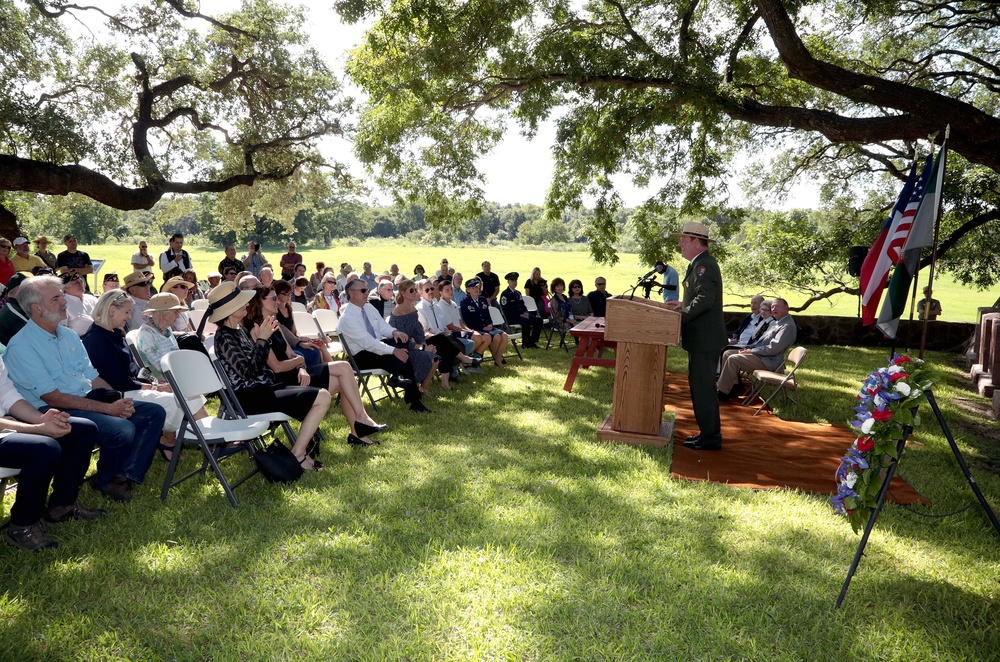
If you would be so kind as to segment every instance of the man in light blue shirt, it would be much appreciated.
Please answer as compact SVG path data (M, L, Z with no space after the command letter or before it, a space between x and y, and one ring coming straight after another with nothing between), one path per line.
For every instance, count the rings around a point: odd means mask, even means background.
M24 282L17 294L30 321L11 340L5 358L11 379L25 400L43 413L53 407L75 416L93 421L99 429L101 450L97 467L96 488L110 498L119 501L131 500L131 484L142 483L150 465L163 429L165 412L159 405L133 401L115 390L97 373L78 335L60 324L66 317L66 302L59 277L39 276ZM123 290L118 296L128 297Z
M679 301L679 279L678 272L670 265L666 263L665 268L663 284L663 302Z

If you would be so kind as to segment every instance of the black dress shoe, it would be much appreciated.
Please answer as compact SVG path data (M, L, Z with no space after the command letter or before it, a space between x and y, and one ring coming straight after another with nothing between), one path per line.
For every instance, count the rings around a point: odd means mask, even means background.
M401 377L397 375L391 375L387 381L389 386L395 388L404 388L413 385L413 381L409 379Z
M371 446L374 442L365 440L351 433L348 433L347 440L350 445L363 446Z
M419 401L410 404L410 410L419 413L432 413L430 409L429 409L420 402Z
M389 428L388 424L382 424L374 426L369 425L359 422L355 422L355 431L359 437L366 437L370 435L383 432Z
M696 450L721 450L722 446L722 441L721 440L699 440L690 447Z
M699 434L686 437L686 438L682 445L689 448L694 448L701 439L701 434Z

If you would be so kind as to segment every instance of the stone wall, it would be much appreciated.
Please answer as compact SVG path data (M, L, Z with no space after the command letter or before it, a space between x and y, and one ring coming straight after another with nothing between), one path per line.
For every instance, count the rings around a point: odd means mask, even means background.
M792 314L798 329L796 345L830 345L880 347L892 347L894 343L885 339L875 325L868 327L862 326L860 318L835 316ZM975 333L977 325L969 323L933 321L929 323L926 350L964 353ZM896 347L919 348L922 332L923 322L917 321L901 320ZM732 336L747 312L725 312L727 328Z

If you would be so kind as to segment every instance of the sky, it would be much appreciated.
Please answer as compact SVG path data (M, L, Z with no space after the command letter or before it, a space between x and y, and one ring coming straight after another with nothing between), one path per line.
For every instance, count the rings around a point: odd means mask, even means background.
M502 140L494 149L479 160L478 165L486 180L484 188L486 199L501 204L528 203L543 205L553 168L551 149L555 139L555 125L550 121L541 125L534 139L529 140L521 135L516 124L510 127ZM340 71L344 71L348 51L362 40L364 29L363 25L346 25L327 3L314 2L308 5L310 14L309 26L313 45ZM817 207L818 195L816 187L806 184L795 187L784 201L774 201L773 208ZM328 157L347 164L354 175L365 177L364 167L350 154L350 145L342 139L330 139L325 145ZM627 177L622 176L614 179L619 194L627 206L637 206L654 191L636 188ZM732 204L740 204L745 201L738 187L732 187ZM357 99L364 97L360 90L348 87L349 93ZM376 192L376 198L383 203L388 203L388 195ZM350 85L345 76L344 85Z

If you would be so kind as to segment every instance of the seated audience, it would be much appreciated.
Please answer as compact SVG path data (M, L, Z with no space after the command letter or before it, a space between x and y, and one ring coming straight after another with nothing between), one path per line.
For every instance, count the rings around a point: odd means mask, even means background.
M530 276L524 283L524 291L526 295L531 297L535 300L539 313L542 314L545 309L545 303L544 298L547 294L548 283L541 275L541 271L539 267L534 267Z
M311 308L313 296L309 294L309 280L303 277L300 277L292 282L293 288L291 298L292 302L298 303L309 309Z
M89 330L94 321L93 312L98 301L96 297L85 292L83 280L75 274L68 273L62 276L63 290L67 304L66 312L67 316L63 325L71 329L81 336Z
M574 279L570 281L569 288L568 299L573 317L576 321L581 321L594 314L588 297L584 295L582 282L578 279Z
M462 342L465 354L474 359L481 359L485 350L489 348L493 337L489 334L473 331L463 324L460 307L453 298L455 287L451 282L445 281L438 286L441 297L436 303L435 307L441 322L452 336ZM482 372L477 366L474 370L469 371Z
M326 389L332 395L340 394L340 404L350 429L347 441L353 445L372 445L368 435L385 430L389 426L377 424L364 408L355 374L348 361L331 361L308 367L302 356L289 350L300 340L282 325L268 339L271 350L267 360L267 365L281 382L290 386L309 386ZM267 318L275 316L279 299L271 288L262 285L256 289L256 296L248 302L247 315L243 321L244 328L249 332L256 326L263 324Z
M19 300L30 319L23 329L12 339L5 357L11 378L26 401L41 411L56 407L72 416L85 418L97 424L100 450L94 487L110 498L117 501L130 501L132 485L142 483L152 461L165 420L165 410L158 405L134 401L111 388L92 365L80 337L59 324L66 315L61 279L53 276L39 276L23 282L18 293ZM127 296L120 292L107 296Z
M206 277L208 282L208 289L210 290L219 285L223 278L221 273L216 271L209 271Z
M161 293L170 294L176 297L185 308L178 311L176 318L171 327L174 332L179 334L190 332L194 330L189 316L190 302L188 298L193 290L197 289L196 286L180 277L173 277L164 283ZM132 328L140 328L140 325Z
M410 361L413 367L414 377L423 392L427 392L432 378L440 361L440 357L433 349L429 349L425 341L426 334L419 321L416 303L420 297L418 286L413 280L407 279L401 282L399 291L396 297L396 304L387 320L390 326L406 334L409 338L406 347L409 351Z
M562 334L566 333L575 325L575 321L571 305L568 298L565 294L565 281L558 277L552 280L552 290L553 294L549 304L550 317L552 329L556 332Z
M603 317L606 315L606 300L612 296L606 290L606 279L602 277L595 278L595 290L587 294L588 299L594 316Z
M453 293L453 300L456 305L460 306L467 296L462 286L463 286L464 278L462 272L456 272L452 275Z
M239 276L237 280L239 289L246 291L253 290L261 284L260 280L252 274L247 274L245 275Z
M30 243L26 237L17 237L13 242L15 254L11 258L15 271L30 271L34 268L46 268L49 266L39 257L30 253Z
M122 392L123 396L132 400L160 405L166 413L159 443L157 447L164 459L169 460L176 442L176 433L183 421L183 414L167 381L142 382L137 379L140 369L126 343L124 333L124 326L131 318L132 301L130 297L119 290L102 294L94 310L94 324L81 338L91 362L98 373L114 390ZM161 293L152 297L144 314L148 317L152 311L168 311L179 312L186 309L175 296L169 293ZM204 418L207 414L204 409L205 398L193 398L188 403L196 418Z
M522 347L526 349L537 348L543 325L543 320L539 317L530 315L520 293L516 289L519 276L518 272L509 272L505 277L508 286L500 295L500 308L508 324L521 326L523 337Z
M319 289L313 301L313 309L327 309L336 311L340 311L341 305L339 295L337 291L337 278L332 272L326 274L321 278Z
M421 264L417 264L414 268L414 276L412 280L415 282L420 282L426 278L424 268Z
M188 297L186 301L181 301L184 303L190 308L193 301L203 299L204 295L198 281L197 275L194 269L187 269L181 274L181 278L186 282L191 284Z
M289 281L294 284L299 280L305 280L305 294L308 299L312 299L315 296L315 292L309 284L309 280L306 273L306 264L300 263L295 266L293 276Z
M119 282L118 272L112 271L105 274L102 281L102 293L108 291L120 289Z
M227 276L227 271L231 270L234 275L244 270L244 265L242 261L236 258L236 250L234 244L227 244L224 249L225 256L220 262L218 266L218 270L226 280L230 280Z
M318 470L322 467L309 456L309 444L319 427L331 403L330 393L324 389L305 386L290 386L278 381L266 363L271 350L269 339L278 330L279 324L273 317L266 318L248 334L241 323L247 312L247 302L255 296L255 290L239 290L230 284L224 283L210 293L210 321L218 326L215 336L214 348L244 410L249 414L281 412L301 422L299 431L291 450L305 471Z
M47 237L43 235L36 238L35 243L37 248L35 255L41 258L48 268L54 270L57 268L57 256L48 250L49 241Z
M137 329L141 327L145 320L142 313L146 308L151 295L151 286L152 276L136 271L127 275L124 280L124 290L132 299L134 304L132 308L132 318L128 323L128 330Z
M8 240L4 238L0 238L0 284L6 286L9 280L16 272L14 264L10 258L10 254L12 247L12 243Z
M395 295L392 279L384 278L379 281L377 288L369 294L368 302L373 306L381 317L386 318L390 316L395 304Z
M291 344L292 351L305 359L308 366L314 366L330 362L332 358L326 348L325 343L318 343L304 336L300 335L295 323L291 307L292 285L285 280L275 280L272 284L272 288L277 298L276 303L276 318L282 326L286 329L296 338L296 342ZM315 332L317 330L314 323L311 331Z
M367 301L367 288L362 280L358 279L348 284L347 290L348 302L341 314L338 330L353 354L359 369L383 369L391 374L390 386L403 388L405 401L413 411L427 413L431 411L422 404L422 393L415 382L414 367L410 357L418 353L408 351L409 336L404 332L398 331L388 324Z
M726 400L739 395L743 390L739 377L741 371L751 373L755 370L761 369L777 372L784 372L785 362L785 353L796 340L797 328L794 321L788 314L789 310L787 302L781 298L775 298L772 303L771 310L774 321L763 335L745 348L726 352L723 359L722 371L717 382L717 388L720 400Z
M376 289L377 285L376 275L372 271L372 267L370 262L366 261L363 264L363 272L359 276L364 280L370 291Z
M268 266L265 266L261 268L259 275L259 280L261 285L270 286L274 281L274 277L272 268Z
M8 544L15 548L31 551L57 547L58 543L47 536L47 530L55 524L74 519L88 520L103 517L107 511L85 507L78 502L79 489L90 465L92 449L98 441L98 428L93 422L53 409L41 412L24 399L8 376L5 364L0 357L0 427L5 431L0 437L0 466L20 469L15 499L10 511L10 522L5 535Z
M425 334L425 344L428 349L440 357L441 387L446 390L450 389L450 379L457 376L459 364L469 367L478 366L479 360L465 356L465 346L446 328L444 318L438 315L437 303L434 298L439 286L447 283L442 279L435 281L427 279L418 286L420 299L416 304L418 322ZM390 324L399 328L390 317Z
M8 282L5 294L7 302L0 310L0 344L8 345L13 337L22 329L29 319L28 313L23 309L17 299L21 284L27 279L34 278L30 273L18 272Z
M490 336L490 349L495 365L501 368L505 363L503 355L509 342L509 338L506 332L493 326L489 309L490 305L486 297L480 295L481 283L476 277L466 282L467 297L460 308L463 321L468 327L474 331Z
M729 341L730 345L745 347L756 332L761 320L760 308L765 297L757 295L751 298L751 312L746 315L741 322L735 333L730 336Z
M326 266L324 262L316 262L316 271L310 275L310 286L314 293L318 293L321 288L321 281L325 273Z

